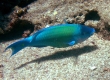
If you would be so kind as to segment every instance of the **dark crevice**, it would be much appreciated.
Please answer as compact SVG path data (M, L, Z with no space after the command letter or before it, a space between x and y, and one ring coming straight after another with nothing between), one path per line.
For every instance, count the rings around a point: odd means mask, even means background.
M35 1L38 1L36 0L0 0L0 12L4 14L7 14L11 12L12 10L13 12L13 8L16 6L18 6L24 8L25 7L31 3Z
M20 38L24 36L25 37L29 36L34 30L34 26L30 21L24 20L16 20L13 24L12 26L6 27L3 31L5 32L2 34L0 34L0 42L3 42L12 40Z
M99 16L98 12L93 10L93 11L88 12L85 16L85 21L90 20L100 20L100 16Z
M35 1L38 1L36 0L23 0L19 2L18 6L21 7L25 7L31 3Z

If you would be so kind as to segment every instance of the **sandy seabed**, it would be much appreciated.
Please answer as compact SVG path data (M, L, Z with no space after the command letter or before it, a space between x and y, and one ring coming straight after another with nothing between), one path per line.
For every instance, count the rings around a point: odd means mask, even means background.
M28 47L22 50L15 55L10 58L9 57L11 54L11 50L7 50L6 52L2 53L1 54L2 61L3 67L2 66L3 72L3 80L110 80L110 41L102 40L104 39L99 38L97 34L95 34L87 40L80 44L76 45L72 47L62 48L51 48L53 47L37 48L32 47L30 48ZM13 41L11 41L3 44L1 44L4 49Z

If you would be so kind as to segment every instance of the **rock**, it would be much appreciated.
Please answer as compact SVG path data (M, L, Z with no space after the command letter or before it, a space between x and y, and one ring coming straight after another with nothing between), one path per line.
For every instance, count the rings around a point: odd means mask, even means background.
M91 71L92 69L92 71L97 69L97 67L95 66L91 66L89 67Z

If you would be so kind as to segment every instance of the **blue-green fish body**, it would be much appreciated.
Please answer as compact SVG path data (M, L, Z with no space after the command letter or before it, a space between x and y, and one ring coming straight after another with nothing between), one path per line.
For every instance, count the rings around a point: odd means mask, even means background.
M57 47L64 47L73 46L73 45L81 42L85 40L91 36L95 32L94 28L90 28L90 27L78 24L58 24L60 25L51 26L47 28L42 29L32 35L31 36L18 41L8 46L5 50L8 50L6 49L11 48L12 50L12 54L11 56L15 54L20 50L26 47L44 47L48 46Z

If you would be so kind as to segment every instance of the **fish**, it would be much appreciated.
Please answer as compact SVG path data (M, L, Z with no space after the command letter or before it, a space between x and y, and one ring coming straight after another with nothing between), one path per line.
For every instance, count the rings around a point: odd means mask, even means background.
M6 48L5 51L10 48L11 48L12 52L11 56L10 57L14 55L21 50L26 47L36 47L40 48L44 47L49 46L60 48L62 48L63 46L63 48L75 45L75 44L80 43L84 41L94 34L95 33L95 29L91 27L79 24L69 24L65 23L65 24L52 25L52 26L46 28L40 29L42 30L37 31L32 35L26 38L24 38L13 43Z

